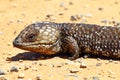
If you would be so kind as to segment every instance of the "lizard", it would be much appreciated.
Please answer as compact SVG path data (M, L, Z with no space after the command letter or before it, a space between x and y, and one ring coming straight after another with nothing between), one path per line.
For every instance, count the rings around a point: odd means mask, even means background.
M120 58L120 27L104 26L102 26L94 24L76 23L59 23L47 21L42 21L44 22L39 22L33 23L29 25L19 33L19 35L15 38L13 42L13 46L18 48L34 52L38 52L38 53L47 55L51 55L59 53L70 53L71 55L72 56L68 58L72 60L79 58L81 54L85 53L90 54L106 57L108 57L118 59Z

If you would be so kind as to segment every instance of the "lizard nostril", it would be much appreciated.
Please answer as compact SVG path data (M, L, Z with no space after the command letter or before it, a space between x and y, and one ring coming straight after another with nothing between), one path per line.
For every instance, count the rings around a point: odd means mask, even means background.
M13 44L14 46L19 45L19 41L18 40L14 40L16 41L13 41Z

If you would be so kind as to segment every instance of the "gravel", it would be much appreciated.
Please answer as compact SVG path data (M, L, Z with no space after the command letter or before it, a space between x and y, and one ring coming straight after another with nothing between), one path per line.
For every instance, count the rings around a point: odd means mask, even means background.
M32 70L34 71L38 71L38 68L33 67Z
M80 68L87 68L87 66L83 61L80 66Z
M72 15L70 19L72 20L70 21L77 21L78 20L78 16L74 15Z
M76 69L72 69L71 68L70 73L76 73L80 71Z
M4 32L0 31L0 35L4 34L2 33Z
M98 10L101 11L104 9L101 7L99 7Z
M59 12L59 15L63 15L64 13L63 12Z
M111 60L110 58L109 62L113 62L112 58Z
M78 75L74 74L66 74L68 75L64 75L68 77L69 76L70 76L78 78Z
M97 61L100 61L102 59L98 58L97 57Z
M36 65L38 63L36 62L32 62L32 65Z
M10 80L4 76L0 76L0 80Z
M103 64L101 63L97 63L96 66L101 66Z
M24 68L24 70L28 70L29 68L29 67L25 65Z
M69 5L73 5L73 1L72 3L70 0Z
M5 75L5 74L4 70L0 69L0 75Z
M13 72L18 72L18 67L14 66L12 67L11 67L10 71Z
M39 75L37 75L36 78L36 80L41 80L41 76Z
M85 14L85 17L91 18L92 16L92 14Z
M82 23L88 22L87 21L86 19L82 19L81 22Z
M61 2L60 5L60 7L64 7L65 6L64 2Z
M20 79L21 79L25 77L25 74L21 73L18 75L19 80Z
M98 76L93 76L93 80L100 80Z
M72 21L76 21L82 19L84 17L86 17L82 14L78 15L80 14L74 14L76 15L71 15L70 20Z
M87 59L90 55L87 54L82 57L85 59Z
M110 21L106 19L102 19L101 22L101 23L105 23L106 24L110 23Z
M44 64L40 63L39 62L39 66L42 66Z
M54 15L50 14L47 14L46 17L50 18L50 17Z

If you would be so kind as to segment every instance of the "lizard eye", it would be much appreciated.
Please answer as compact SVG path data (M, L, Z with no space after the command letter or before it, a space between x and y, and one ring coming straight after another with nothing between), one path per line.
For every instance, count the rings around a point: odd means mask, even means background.
M34 41L35 39L35 34L29 34L28 37L29 42L30 41Z

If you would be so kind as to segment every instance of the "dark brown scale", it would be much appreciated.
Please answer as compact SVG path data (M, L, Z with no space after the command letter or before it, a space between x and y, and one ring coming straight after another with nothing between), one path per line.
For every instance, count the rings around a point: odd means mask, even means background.
M96 25L86 24L74 24L70 23L72 24L62 24L61 27L61 35L64 35L64 37L68 36L72 36L77 42L77 43L79 46L79 48L82 48L81 52L83 52L97 55L110 57L115 58L113 57L118 58L120 58L120 29L119 27L103 26ZM87 49L89 50L86 50Z

